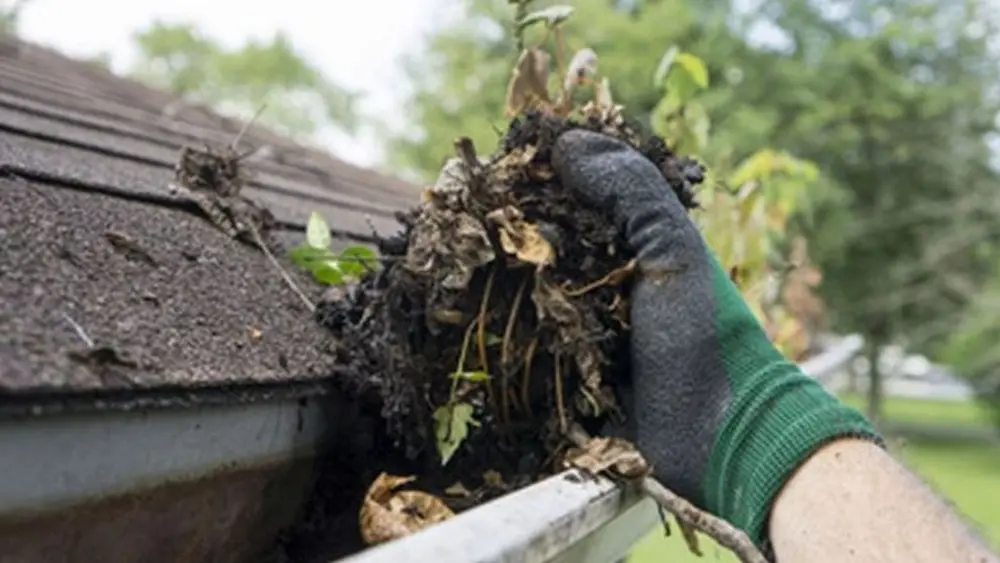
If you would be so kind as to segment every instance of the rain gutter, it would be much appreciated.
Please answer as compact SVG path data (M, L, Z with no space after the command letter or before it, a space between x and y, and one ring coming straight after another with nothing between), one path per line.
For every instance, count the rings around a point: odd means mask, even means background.
M616 485L606 479L587 479L574 469L545 480L468 511L457 517L412 535L340 560L341 563L396 563L400 561L423 561L443 563L612 563L624 557L660 523L655 504L641 494ZM861 347L858 339L847 337L801 364L804 372L821 381L829 374L841 369L857 355Z
M331 397L316 397L241 404L81 412L0 418L0 563L90 563L94 561L193 562L241 563L260 559L258 554L270 547L277 531L295 521L311 486L315 451L327 436Z

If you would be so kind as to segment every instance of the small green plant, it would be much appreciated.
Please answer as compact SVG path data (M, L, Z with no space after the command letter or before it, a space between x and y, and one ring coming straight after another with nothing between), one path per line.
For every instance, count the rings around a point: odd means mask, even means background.
M479 422L474 417L474 409L472 405L458 400L459 384L463 381L471 383L482 383L490 380L490 375L484 371L466 371L464 367L468 351L477 321L473 321L466 331L456 368L450 375L452 381L447 403L438 408L434 412L436 443L442 462L442 466L446 465L455 452L468 435L470 426L479 426Z
M289 258L298 266L309 271L318 282L328 285L339 285L358 277L366 271L374 268L378 258L374 250L362 245L349 246L337 253L330 249L332 239L329 227L320 213L314 211L310 216L306 229L306 239L304 243L290 251Z

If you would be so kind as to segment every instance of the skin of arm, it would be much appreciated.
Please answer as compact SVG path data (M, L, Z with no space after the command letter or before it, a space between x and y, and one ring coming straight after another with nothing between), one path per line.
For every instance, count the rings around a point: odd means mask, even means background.
M884 450L869 442L851 439L839 439L821 448L802 465L783 487L774 503L769 522L770 537L778 563L904 562L911 563L1000 563L1000 557L988 549L949 506L941 500L918 478Z

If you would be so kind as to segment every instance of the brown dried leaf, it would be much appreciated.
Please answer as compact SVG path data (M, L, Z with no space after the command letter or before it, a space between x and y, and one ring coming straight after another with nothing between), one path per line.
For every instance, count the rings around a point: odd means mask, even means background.
M572 448L565 456L564 461L565 467L576 467L594 476L605 473L632 479L644 477L650 473L651 468L646 460L632 443L620 438L612 437L597 437L592 439L582 448Z
M548 81L551 57L548 53L536 48L529 48L522 51L509 82L505 106L507 117L513 117L534 106L551 104L548 90Z
M445 494L456 497L469 497L472 493L459 481L445 489Z
M555 252L551 245L542 235L537 225L524 221L521 211L509 206L492 211L487 215L487 219L499 227L499 235L501 246L506 253L514 255L523 262L544 266L551 264L555 258Z
M596 392L601 383L601 370L604 360L599 349L589 344L587 336L584 331L584 321L581 313L569 299L565 292L545 276L543 272L538 272L535 277L535 283L531 293L531 297L540 321L551 319L558 327L559 342L570 352L583 379L584 386Z
M595 101L598 106L606 109L610 109L614 107L614 101L611 93L609 81L607 77L604 77L598 85L596 89L596 96Z
M564 89L568 92L573 92L577 86L584 84L596 74L598 63L598 57L595 51L590 48L584 48L577 51L573 56L568 66L567 72L564 78Z
M428 208L419 218L411 232L407 254L401 265L414 274L438 279L442 287L457 290L466 288L476 268L495 260L495 255L487 233L482 223L466 213L456 212L441 206L426 204Z
M432 199L432 195L444 195L461 193L467 190L471 180L468 168L464 162L458 157L453 157L448 159L442 167L435 182L434 186L429 188L430 194L427 194L426 199Z
M374 481L367 492L359 515L362 537L367 545L375 545L403 537L450 518L455 515L438 497L419 491L396 491L396 489L415 480L414 476L395 476L383 472Z
M537 153L537 147L533 145L529 145L523 148L515 148L493 163L491 165L490 175L495 182L505 185L514 183L521 179L525 173L531 174L538 166L531 165L532 161Z

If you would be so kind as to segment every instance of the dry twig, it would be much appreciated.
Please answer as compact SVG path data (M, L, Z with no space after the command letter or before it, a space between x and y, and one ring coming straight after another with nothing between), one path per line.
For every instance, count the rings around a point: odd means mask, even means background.
M718 543L734 552L743 563L769 563L767 559L753 543L746 533L720 518L701 510L663 485L652 476L647 475L641 478L641 487L645 493L667 512L674 515L682 526L687 525L711 537ZM573 424L566 434L567 438L578 447L584 448L592 439L578 424ZM685 538L690 545L692 538L685 532Z
M312 302L298 286L270 250L255 227L251 224L249 227L251 234L255 242L288 286L299 298L307 308L310 313L314 312L316 307Z

